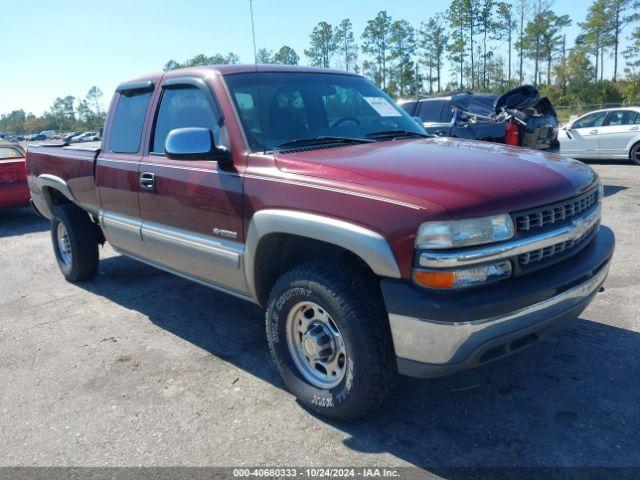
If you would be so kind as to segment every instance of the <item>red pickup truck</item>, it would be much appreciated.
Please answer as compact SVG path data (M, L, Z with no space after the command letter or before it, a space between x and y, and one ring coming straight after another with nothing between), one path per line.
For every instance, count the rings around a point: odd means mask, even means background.
M285 384L303 403L327 417L352 420L378 406L392 388L398 373L424 378L440 376L487 363L539 341L579 315L603 285L614 246L613 232L600 224L602 187L593 169L581 163L538 151L468 140L429 138L415 121L369 80L351 73L301 67L232 65L178 70L127 81L117 88L107 117L101 146L31 147L27 154L28 179L34 206L50 220L54 253L67 281L89 280L98 270L99 246L107 240L119 253L266 307L267 338L272 355Z

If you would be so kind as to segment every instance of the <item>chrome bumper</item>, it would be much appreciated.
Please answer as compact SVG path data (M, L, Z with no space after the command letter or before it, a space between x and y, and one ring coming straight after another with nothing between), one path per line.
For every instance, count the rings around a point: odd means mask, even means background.
M606 262L595 275L588 280L558 295L543 301L503 315L459 323L439 322L421 318L415 318L389 313L389 320L400 372L413 375L403 370L403 363L417 362L433 366L433 374L428 373L415 375L425 377L443 375L474 366L483 362L483 356L497 347L504 347L504 355L516 350L512 345L525 345L517 342L527 336L536 336L536 333L564 320L568 321L578 316L601 287L608 273L609 262Z

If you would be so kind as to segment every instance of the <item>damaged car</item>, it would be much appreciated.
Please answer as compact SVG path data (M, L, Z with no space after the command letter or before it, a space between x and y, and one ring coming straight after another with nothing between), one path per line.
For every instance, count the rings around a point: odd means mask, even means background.
M428 133L437 136L472 139L545 150L558 150L558 131L559 125L557 115L551 103L547 97L540 96L538 90L532 86L520 86L501 95L469 92L456 94L451 96L422 98L400 102L404 110L422 123Z

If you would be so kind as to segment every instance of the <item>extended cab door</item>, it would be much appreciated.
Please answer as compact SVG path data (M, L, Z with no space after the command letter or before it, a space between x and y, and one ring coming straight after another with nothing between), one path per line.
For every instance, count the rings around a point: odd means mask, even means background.
M574 156L577 158L597 158L600 154L600 130L608 115L608 112L596 112L585 116L577 120L570 126L560 130L558 137L560 144L560 153L563 155Z
M626 158L628 155L627 147L633 138L637 137L640 133L640 114L632 110L617 110L612 112L600 130L600 148L602 156L611 157L621 157Z
M154 120L145 154L140 166L140 208L143 221L142 232L148 258L159 266L204 282L224 287L243 294L246 290L244 277L241 267L241 254L243 250L242 214L243 183L232 161L221 163L206 159L172 160L165 157L165 141L170 131L180 128L198 127L211 129L216 143L230 148L223 119L215 97L208 84L198 77L176 77L163 80L154 111Z
M140 256L146 255L141 236L141 221L138 200L138 171L143 149L142 132L144 131L148 108L154 87L153 82L143 82L124 83L118 87L110 110L111 114L105 129L103 148L96 161L96 187L100 202L100 215L104 234L111 245L117 249Z

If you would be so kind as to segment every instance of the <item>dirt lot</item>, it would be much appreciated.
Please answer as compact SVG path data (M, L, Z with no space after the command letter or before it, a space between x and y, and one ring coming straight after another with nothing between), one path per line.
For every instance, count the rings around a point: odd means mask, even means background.
M640 380L640 167L621 164L594 164L605 182L604 222L615 230L618 244L606 289L571 327L551 339L503 361L444 379L425 381L405 379L385 407L366 420L348 425L326 422L303 410L283 388L270 359L264 336L263 313L255 306L139 264L104 248L99 277L79 286L66 283L57 269L50 243L48 225L24 209L0 211L0 465L172 465L423 466L436 475L450 466L640 466L639 416Z

